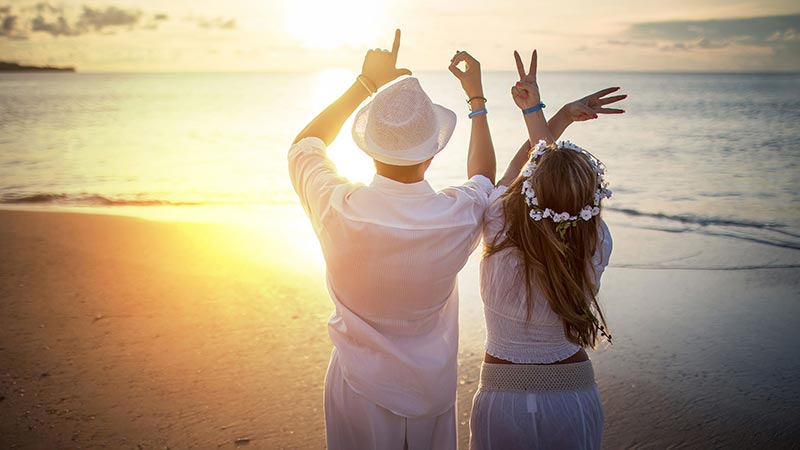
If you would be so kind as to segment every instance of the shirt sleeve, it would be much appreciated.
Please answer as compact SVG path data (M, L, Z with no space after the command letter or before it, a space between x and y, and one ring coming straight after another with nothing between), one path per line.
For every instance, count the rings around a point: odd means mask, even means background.
M331 195L335 187L348 183L346 178L338 176L335 166L326 154L326 145L321 139L314 137L307 137L294 144L288 152L288 163L290 179L304 209L316 229L330 206Z
M483 236L484 242L490 242L494 240L497 234L501 232L504 222L503 207L503 203L500 198L507 190L507 186L498 186L493 189L489 196L489 205L486 209L484 215L484 219Z
M600 288L602 274L609 263L613 245L613 241L607 224L601 218L600 231L599 229L600 240L598 244L598 247L593 256L592 260L595 270L595 281L596 289L599 290Z
M467 194L480 206L483 211L489 204L489 196L495 188L492 182L486 177L482 175L475 175L462 185L462 186Z

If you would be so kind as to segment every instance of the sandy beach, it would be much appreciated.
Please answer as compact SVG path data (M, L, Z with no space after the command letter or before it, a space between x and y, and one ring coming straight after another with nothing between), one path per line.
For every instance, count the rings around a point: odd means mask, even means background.
M0 211L0 449L108 448L112 449L325 448L322 385L331 348L325 325L331 309L320 262L304 264L310 255L282 255L259 230L227 225L156 222L126 217L48 212ZM613 215L609 217L617 247L601 291L614 332L614 346L592 355L606 410L605 448L794 448L800 440L800 388L797 381L800 298L796 250L699 235L682 235L628 228ZM484 333L477 289L477 252L461 276L461 335L458 409L460 449L467 449L469 408L477 383ZM754 268L742 268L734 261L744 255Z

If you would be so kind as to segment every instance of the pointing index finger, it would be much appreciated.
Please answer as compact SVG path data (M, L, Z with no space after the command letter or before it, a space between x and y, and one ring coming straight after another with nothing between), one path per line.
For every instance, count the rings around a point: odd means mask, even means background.
M392 47L392 51L391 52L396 59L399 49L400 43L401 33L400 29L396 29L394 40Z

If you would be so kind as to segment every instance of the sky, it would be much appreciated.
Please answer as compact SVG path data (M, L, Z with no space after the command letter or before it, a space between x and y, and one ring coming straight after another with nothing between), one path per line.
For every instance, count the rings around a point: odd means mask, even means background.
M800 71L800 3L795 0L621 0L556 2L507 0L248 0L78 0L50 1L0 0L0 60L26 64L72 66L83 72L281 71L288 72L344 68L357 71L367 48L390 48L395 27L402 29L403 35L398 65L417 70L445 70L455 50L467 50L480 61L484 70L513 70L512 50L538 49L543 71L698 71L729 72Z

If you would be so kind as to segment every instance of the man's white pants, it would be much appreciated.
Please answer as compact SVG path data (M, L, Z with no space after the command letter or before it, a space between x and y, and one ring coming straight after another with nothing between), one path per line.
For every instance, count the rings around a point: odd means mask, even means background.
M425 450L429 449L442 450L457 450L455 405L446 412L438 416L430 418L408 418L399 416L376 404L352 390L343 377L335 349L334 348L325 381L324 405L327 439L327 449L332 450Z

